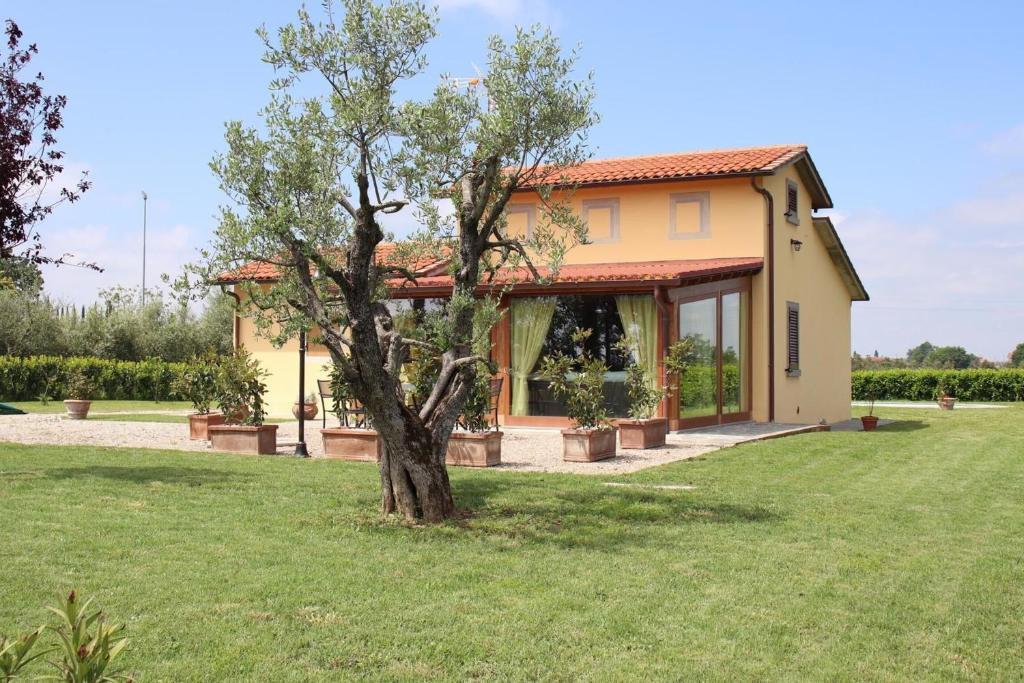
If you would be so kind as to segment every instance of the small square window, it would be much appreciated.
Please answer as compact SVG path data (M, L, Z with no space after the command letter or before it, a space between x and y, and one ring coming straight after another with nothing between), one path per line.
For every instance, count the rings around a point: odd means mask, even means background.
M671 193L670 198L669 233L669 239L696 239L710 237L709 192L688 192L686 193Z
M795 225L799 225L799 187L796 182L787 179L786 188L786 208L785 217L788 222Z
M588 238L591 243L602 243L617 242L619 238L619 200L614 198L598 199L583 200L581 204L581 212L583 220L587 226Z
M506 237L513 239L517 239L526 240L532 238L535 227L536 217L536 207L531 204L512 204L507 206L505 211L507 220L506 233Z

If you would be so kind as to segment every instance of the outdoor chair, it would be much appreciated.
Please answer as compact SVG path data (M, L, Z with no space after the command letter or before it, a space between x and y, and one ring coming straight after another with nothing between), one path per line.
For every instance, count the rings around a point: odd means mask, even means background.
M363 405L354 399L342 399L340 402L341 412L339 421L342 426L359 428L367 426L367 413ZM321 380L317 381L323 412L323 427L326 428L326 418L328 411L326 407L326 400L333 399L330 380ZM352 424L350 426L350 416Z
M495 431L499 430L498 410L503 382L504 377L492 377L490 380L490 405L489 409L490 417L490 421ZM467 421L465 415L461 414L456 422L456 428L468 429Z

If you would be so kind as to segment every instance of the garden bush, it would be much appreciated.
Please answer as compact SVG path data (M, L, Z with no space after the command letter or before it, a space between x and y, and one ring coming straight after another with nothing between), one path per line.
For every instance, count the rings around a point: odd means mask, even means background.
M977 369L955 370L908 369L899 370L856 371L852 372L852 397L856 400L868 400L872 396L878 400L933 400L941 381L952 396L965 401L1024 401L1024 369Z
M84 357L35 356L26 358L3 356L0 360L0 401L36 400L43 396L56 399L66 396L68 381L79 372L88 378L95 389L93 398L99 400L179 400L183 397L173 386L186 368L186 363L173 363L155 359L136 361L124 361Z

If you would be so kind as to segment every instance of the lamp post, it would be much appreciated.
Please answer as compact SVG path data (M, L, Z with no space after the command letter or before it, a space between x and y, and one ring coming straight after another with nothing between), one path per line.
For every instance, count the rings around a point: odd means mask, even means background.
M305 365L305 360L307 348L307 340L305 331L301 331L299 335L299 388L298 403L299 407L298 426L298 441L295 448L295 456L307 458L310 457L307 448L304 437L304 411Z
M143 237L142 260L142 280L141 301L143 306L145 305L146 291L145 293L146 279L146 243L147 221L147 210L148 196L146 192L142 191L142 196L144 205L143 220Z

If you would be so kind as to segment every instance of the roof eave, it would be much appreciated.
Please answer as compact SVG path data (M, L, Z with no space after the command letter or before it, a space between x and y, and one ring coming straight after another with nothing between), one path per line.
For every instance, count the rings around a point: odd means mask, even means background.
M851 260L829 216L813 217L813 223L817 233L822 240L833 262L836 266L850 293L852 301L869 301L870 297Z

